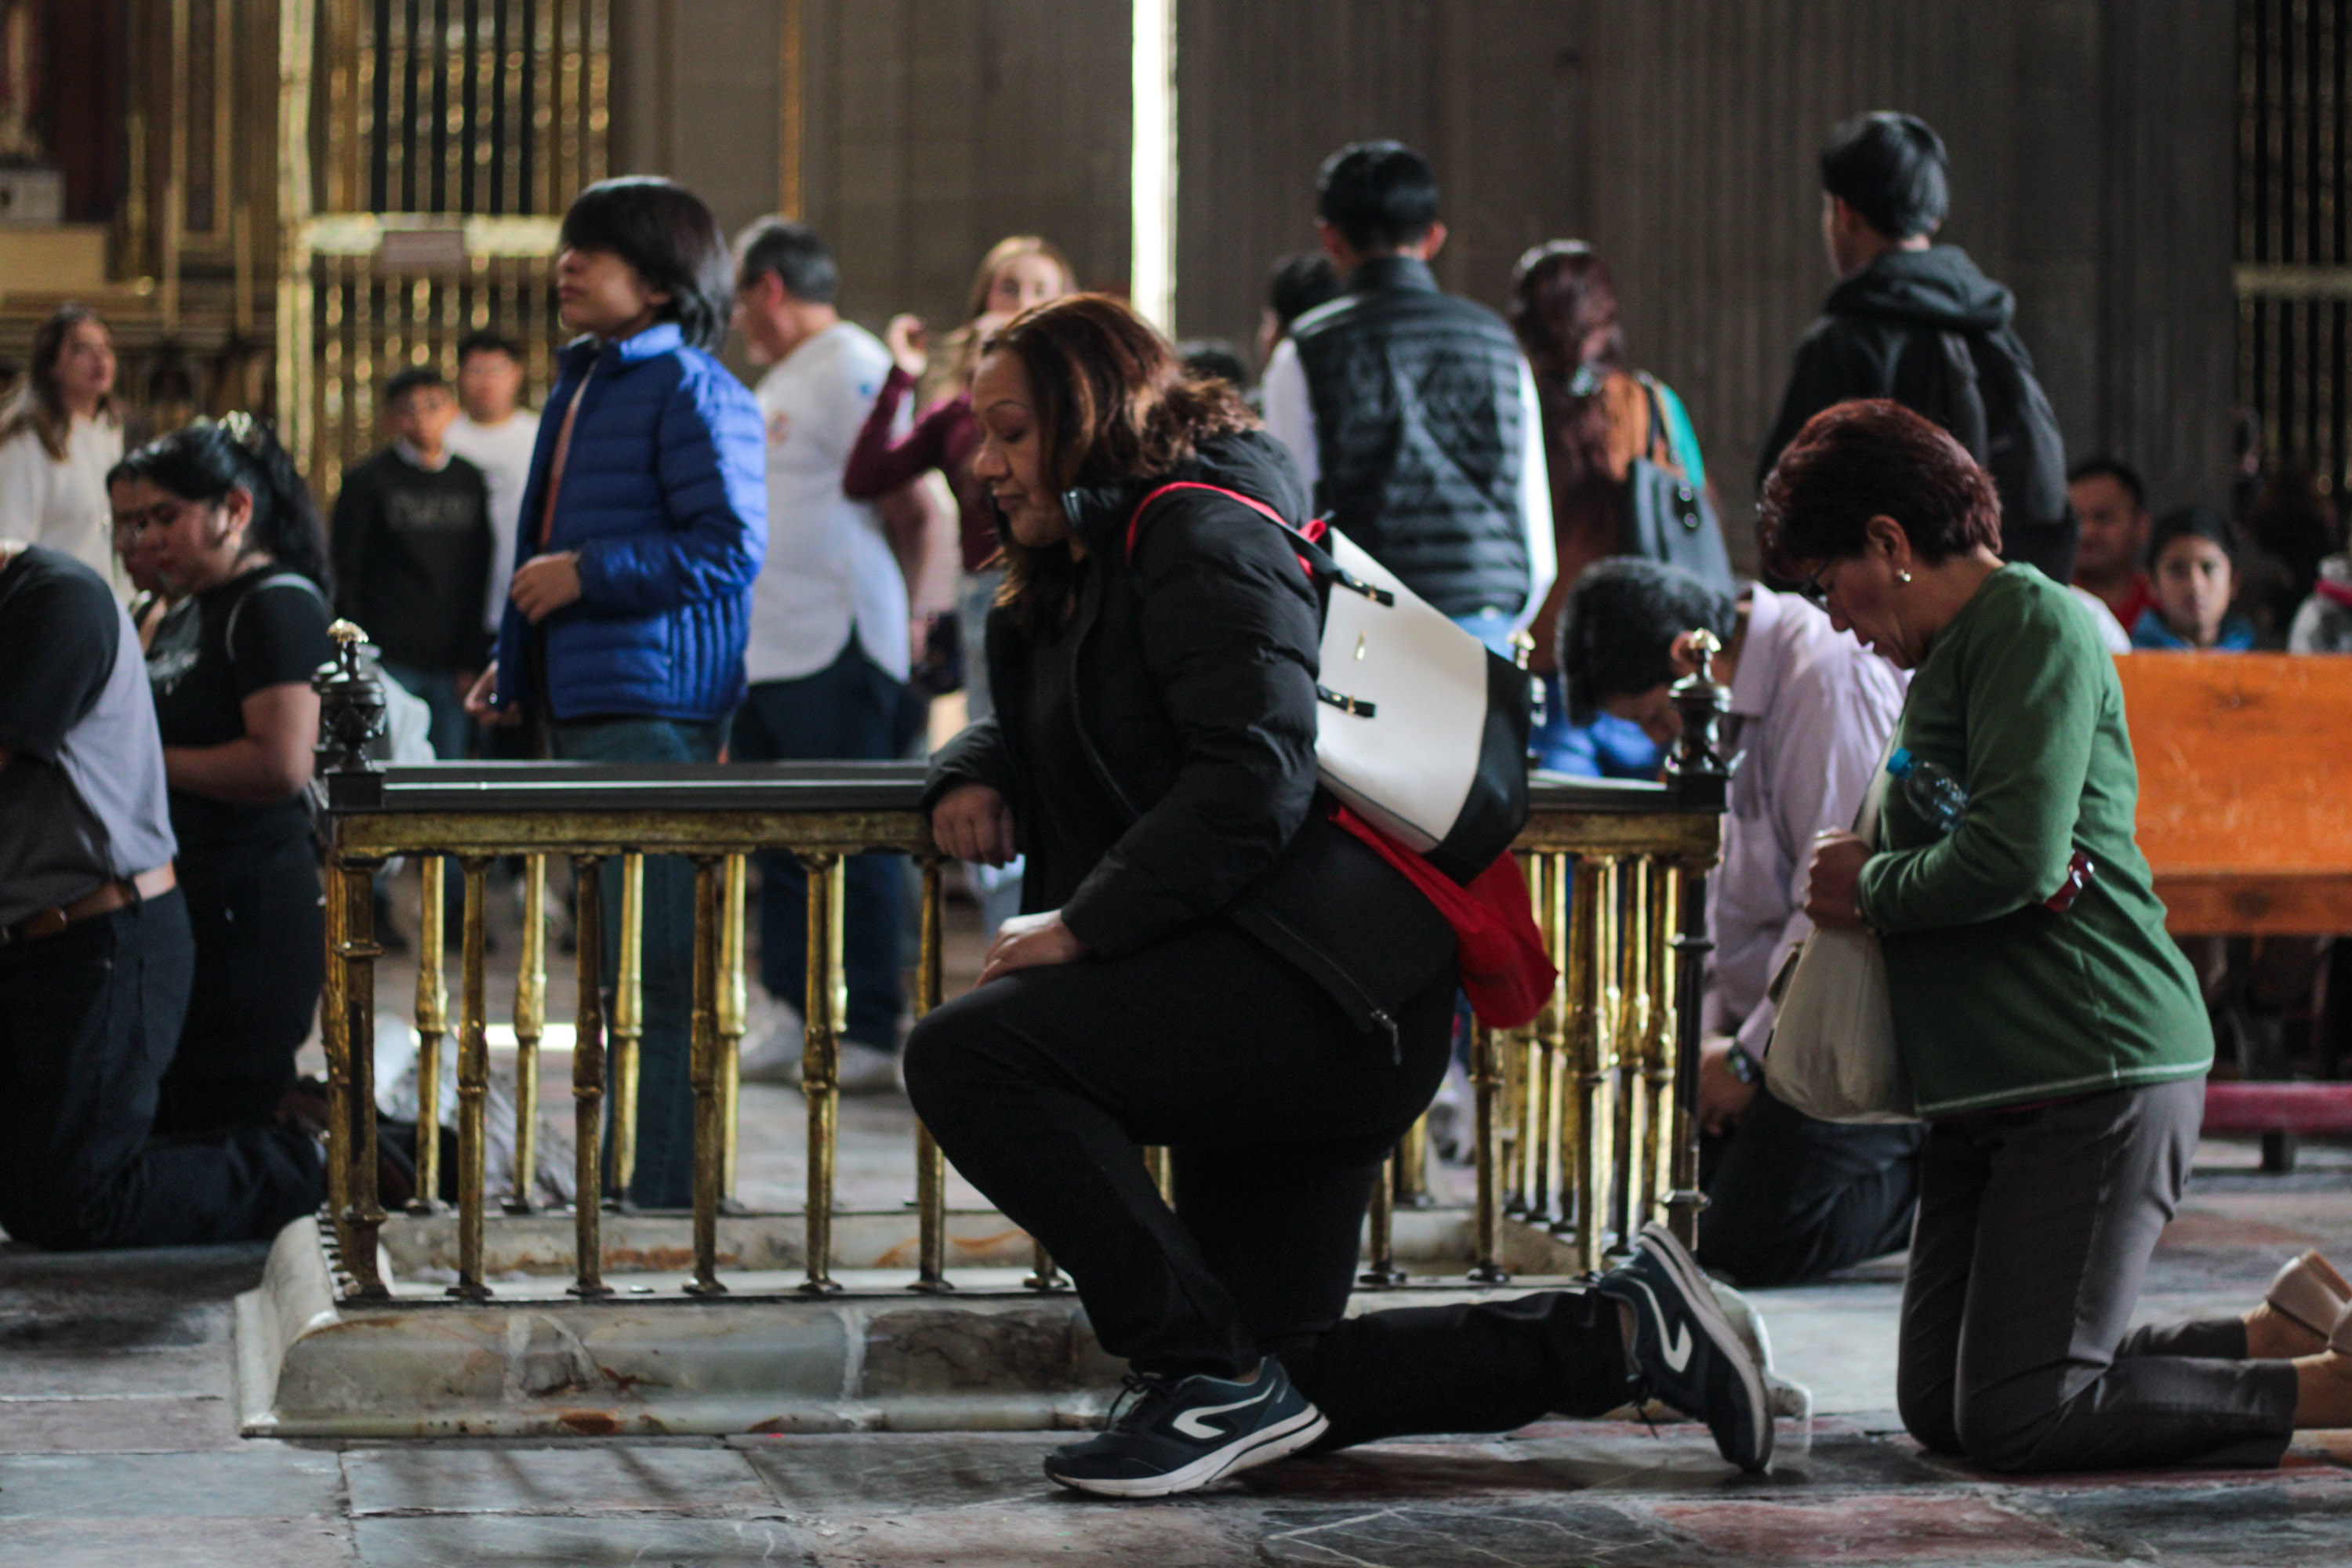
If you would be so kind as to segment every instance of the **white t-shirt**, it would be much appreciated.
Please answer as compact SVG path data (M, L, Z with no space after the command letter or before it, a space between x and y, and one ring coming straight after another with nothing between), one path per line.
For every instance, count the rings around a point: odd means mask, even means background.
M845 463L891 363L887 349L870 332L844 321L808 340L762 377L755 392L766 426L769 540L764 563L754 587L746 675L752 683L802 679L831 666L854 634L871 662L902 680L909 673L908 610L906 585L876 506L848 499L841 487Z
M520 408L503 423L487 426L463 416L453 424L445 437L448 450L480 468L486 478L494 542L485 611L485 627L495 635L499 626L516 558L520 510L540 426L539 412Z
M110 584L118 599L127 602L131 588L112 549L111 510L104 476L124 456L123 434L119 421L75 416L70 423L64 462L53 461L40 445L37 432L29 426L0 445L0 535L46 546L88 564Z

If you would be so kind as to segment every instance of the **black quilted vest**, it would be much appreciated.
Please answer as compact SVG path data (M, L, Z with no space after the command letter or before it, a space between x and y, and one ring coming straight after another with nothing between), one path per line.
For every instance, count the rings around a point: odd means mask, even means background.
M1523 438L1518 345L1505 321L1485 307L1441 292L1426 263L1406 257L1380 257L1360 264L1342 297L1298 319L1293 332L1314 412L1319 468L1315 508L1437 609L1457 617L1490 607L1516 615L1525 605L1531 574L1519 501Z

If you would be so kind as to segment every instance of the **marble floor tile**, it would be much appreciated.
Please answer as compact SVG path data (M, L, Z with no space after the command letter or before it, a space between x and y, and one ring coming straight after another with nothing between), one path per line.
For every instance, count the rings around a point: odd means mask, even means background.
M103 1452L135 1453L228 1448L241 1444L234 1403L221 1396L0 1401L0 1453Z
M336 1517L344 1510L344 1479L336 1455L270 1442L254 1442L221 1451L133 1454L0 1454L0 1520L48 1519Z
M349 1522L331 1518L247 1518L0 1521L0 1563L14 1568L345 1568L358 1562Z
M469 1444L460 1446L366 1448L341 1457L354 1518L395 1514L588 1515L649 1513L718 1519L772 1515L783 1511L770 1489L740 1454L722 1447L605 1445L556 1447Z
M1937 1496L1872 1496L1805 1502L1726 1500L1714 1502L1659 1501L1648 1505L1650 1513L1709 1557L1761 1563L2043 1563L2108 1561L2105 1555L2053 1525L1986 1498L1949 1494Z
M361 1561L372 1568L814 1568L818 1562L804 1530L782 1520L488 1518L363 1518L353 1526Z

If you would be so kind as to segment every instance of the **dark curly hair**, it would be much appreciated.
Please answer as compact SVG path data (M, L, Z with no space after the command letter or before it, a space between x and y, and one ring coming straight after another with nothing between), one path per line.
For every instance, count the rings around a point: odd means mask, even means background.
M1011 321L992 342L986 353L1015 355L1026 373L1035 410L1044 477L1055 493L1158 477L1189 460L1205 439L1250 427L1257 422L1228 381L1195 378L1168 342L1124 302L1106 294L1076 294L1034 307ZM1074 566L1066 550L1024 547L999 525L1006 579L999 599L1032 636L1045 628L1066 591Z
M1766 480L1758 520L1765 568L1780 579L1804 582L1828 562L1860 554L1866 546L1868 521L1882 514L1900 524L1915 553L1931 564L1983 546L1998 552L2001 540L1999 500L1991 479L1951 436L1926 418L1889 400L1854 400L1832 405L1809 419Z
M656 309L656 320L677 321L687 344L714 350L729 330L735 280L730 252L711 209L697 194L676 182L657 176L624 176L600 181L585 188L565 212L559 240L562 247L612 253L629 264L650 289L671 296Z
M1570 722L1586 725L1608 699L1642 693L1675 679L1672 646L1685 633L1705 628L1727 648L1738 627L1735 598L1685 570L1644 558L1626 556L1597 562L1580 575L1561 608L1557 645Z
M323 531L310 491L268 424L238 411L217 420L204 418L129 453L108 472L106 484L143 479L184 500L215 505L240 488L252 496L253 510L246 538L253 547L266 551L279 563L307 577L331 598L332 590Z

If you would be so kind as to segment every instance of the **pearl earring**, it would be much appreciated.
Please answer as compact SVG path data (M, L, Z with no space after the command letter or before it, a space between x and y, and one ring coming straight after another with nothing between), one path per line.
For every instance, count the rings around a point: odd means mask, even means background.
M1912 574L1906 570L1900 570L1895 574L1898 584L1908 584L1912 580Z

